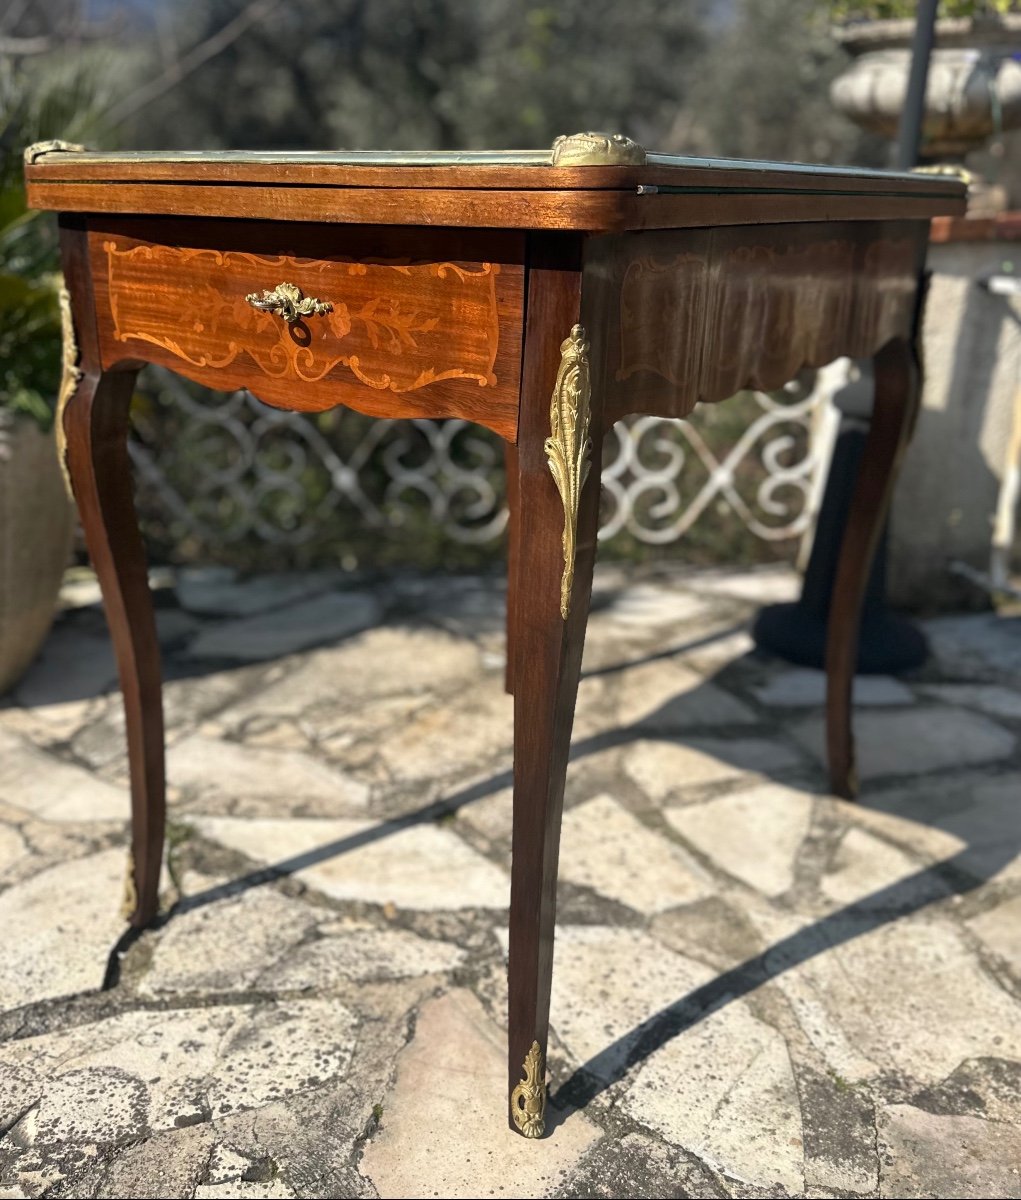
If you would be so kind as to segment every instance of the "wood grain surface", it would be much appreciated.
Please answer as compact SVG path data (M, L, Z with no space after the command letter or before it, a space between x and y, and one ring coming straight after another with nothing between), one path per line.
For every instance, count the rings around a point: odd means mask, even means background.
M875 395L873 412L843 535L830 604L826 654L827 697L826 702L827 757L832 793L846 799L854 799L858 790L852 726L852 702L862 605L874 556L890 506L897 475L917 417L921 393L921 378L912 331L891 340L875 356Z
M509 964L509 1088L514 1089L529 1049L536 1040L545 1056L547 1046L561 820L565 781L595 557L599 493L600 422L594 413L593 468L580 496L576 561L569 619L563 620L560 607L563 548L564 509L543 446L550 433L550 403L561 360L561 345L581 313L581 269L576 240L548 235L535 238L530 255L526 345L522 382L521 431L514 462L518 476L512 490L516 567L509 584L514 701L514 779ZM593 380L593 402L598 410L598 379Z
M846 222L640 234L591 239L586 250L585 279L598 311L605 360L606 418L610 423L632 412L683 418L700 402L718 402L745 388L774 389L794 377L803 366L821 366L841 355L869 357L894 336L907 334L912 324L916 283L925 252L925 222Z
M229 161L108 163L52 153L27 170L31 204L61 210L63 262L80 340L82 376L64 416L71 478L112 631L125 704L131 781L136 926L156 913L164 818L163 739L158 649L125 443L134 371L145 362L157 362L218 390L247 387L267 403L305 411L342 404L379 417L463 417L496 432L508 442L510 529L507 684L514 694L514 780L509 972L509 1086L513 1090L534 1042L547 1047L561 813L596 545L601 437L613 421L634 411L677 417L748 387L768 389L842 354L877 357L877 409L842 553L830 632L829 748L834 789L846 795L853 787L850 698L861 595L919 393L911 340L929 216L962 212L964 189L958 180L846 175L749 164L628 168L394 167ZM592 348L592 471L580 494L573 590L567 620L561 614L565 511L544 451L562 342L580 318ZM290 326L278 316L256 312L244 298L286 282L333 307Z
M165 154L124 151L115 154L50 152L25 167L28 182L170 182L226 185L321 186L344 188L523 190L633 190L639 186L675 187L715 192L733 189L756 192L825 192L874 197L882 195L957 198L965 193L961 179L945 176L880 172L867 169L733 159L653 156L644 165L550 165L541 152L525 152L533 161L469 162L428 162L381 153L373 162L346 159L343 153L310 154L222 152Z
M465 254L482 248L463 238L383 238L376 255L364 230L354 246L351 231L293 226L285 228L165 221L145 230L116 225L91 231L90 248L104 369L129 360L152 360L220 391L246 387L268 404L310 412L342 404L371 415L391 417L464 417L515 440L524 275L519 238L495 237L487 248L492 257L476 261ZM333 311L289 324L276 314L256 310L245 296L273 289L283 281L297 285L306 296L329 302Z
M246 184L233 186L174 182L54 182L44 178L29 180L28 201L35 208L77 212L222 217L249 219L484 228L573 230L598 232L745 224L912 218L964 214L964 198L924 191L906 194L845 194L829 189L806 193L775 191L694 192L677 194L663 192L639 194L637 190L536 188L524 189L293 186Z
M130 406L136 371L104 372L101 367L86 231L74 217L62 220L61 246L64 277L69 291L80 353L80 379L66 406L63 418L67 449L66 462L90 557L100 584L106 617L115 653L124 706L130 780L133 900L128 916L132 926L146 926L157 914L165 819L164 734L159 647L148 581L145 553L136 518L127 442Z

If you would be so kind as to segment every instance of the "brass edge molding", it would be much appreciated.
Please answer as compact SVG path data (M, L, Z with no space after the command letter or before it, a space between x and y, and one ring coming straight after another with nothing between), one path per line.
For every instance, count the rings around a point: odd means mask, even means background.
M551 436L544 442L544 450L564 507L564 527L562 539L564 564L561 585L561 615L566 620L569 614L575 566L577 528L580 494L589 473L591 389L588 353L589 347L583 326L575 325L561 346L561 361L552 398L550 414Z
M555 167L562 166L626 165L646 165L647 155L644 147L624 135L599 132L582 132L576 134L559 136L554 140L551 150L551 165Z
M543 1054L538 1041L533 1041L522 1068L522 1079L511 1092L511 1106L514 1123L525 1138L540 1138L545 1131L544 1118L546 1102L545 1069Z
M26 166L32 165L45 155L57 152L84 152L86 147L80 144L54 139L50 139L27 146L24 151L24 162Z
M74 498L67 462L67 443L63 421L66 407L82 378L82 372L79 365L80 358L69 291L62 285L58 292L62 335L62 373L54 424L54 428L58 457L68 496Z
M962 181L966 186L970 186L974 181L974 176L972 172L960 165L952 163L917 166L912 169L912 174L923 174L935 176L956 178Z

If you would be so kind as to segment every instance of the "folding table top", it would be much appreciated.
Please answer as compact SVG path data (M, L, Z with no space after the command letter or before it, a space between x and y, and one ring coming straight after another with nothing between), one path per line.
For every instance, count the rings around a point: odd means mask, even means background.
M550 150L429 152L339 151L92 152L62 143L43 143L26 150L26 180L32 206L63 211L206 216L594 231L829 220L921 219L964 212L966 188L962 179L946 174L892 172L803 164L654 154L621 135L586 133L557 139Z

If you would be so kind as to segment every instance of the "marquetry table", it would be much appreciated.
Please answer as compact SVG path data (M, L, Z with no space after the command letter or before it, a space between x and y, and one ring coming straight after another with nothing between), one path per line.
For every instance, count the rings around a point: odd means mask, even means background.
M511 1123L528 1138L542 1135L559 835L564 783L593 570L602 439L613 422L633 412L684 418L698 402L719 402L744 388L775 389L800 370L844 355L875 358L875 410L840 559L828 635L828 752L833 791L847 797L855 791L850 708L860 602L897 466L916 413L920 385L915 343L929 218L964 213L964 184L951 177L654 155L620 135L578 134L536 153L91 153L63 143L43 143L25 152L29 203L59 212L64 275L65 356L59 434L115 645L126 714L133 821L128 916L141 927L156 916L164 829L164 742L158 648L125 445L136 371L155 362L220 391L246 387L269 405L311 412L342 404L377 417L467 418L506 441L510 514L507 685L514 696L514 814L509 959L509 1078Z

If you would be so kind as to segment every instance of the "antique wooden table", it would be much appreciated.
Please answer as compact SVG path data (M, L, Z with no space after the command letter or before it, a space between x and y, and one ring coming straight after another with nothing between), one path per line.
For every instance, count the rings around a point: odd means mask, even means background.
M846 355L875 359L876 405L839 566L828 634L828 749L833 791L854 793L850 706L860 601L897 466L915 416L919 385L914 341L929 217L963 213L964 185L953 178L655 155L620 135L582 134L556 140L551 151L447 154L334 153L96 154L55 142L29 148L25 166L30 204L60 213L66 333L62 423L66 462L113 635L126 711L133 819L129 920L144 926L156 915L164 826L164 742L158 650L126 449L130 397L139 367L155 362L218 390L246 387L268 404L309 412L342 405L380 417L463 417L495 431L507 444L510 521L507 683L514 696L514 815L509 974L509 1079L512 1125L529 1138L542 1134L559 834L564 783L593 569L602 439L614 421L632 412L680 417L747 387L775 389L802 368Z

